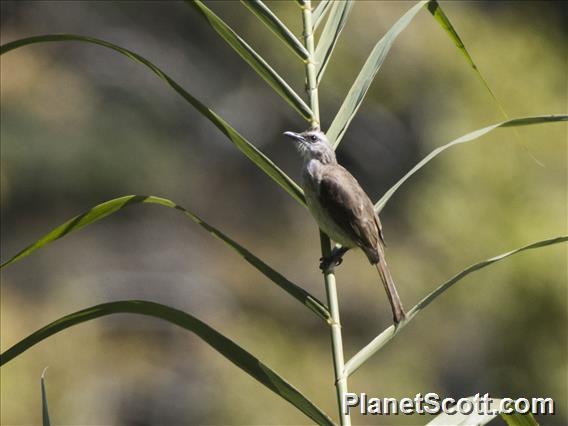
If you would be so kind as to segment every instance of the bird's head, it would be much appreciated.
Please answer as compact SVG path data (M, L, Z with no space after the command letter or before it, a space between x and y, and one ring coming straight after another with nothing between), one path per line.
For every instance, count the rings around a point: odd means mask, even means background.
M317 160L325 164L336 163L335 153L328 141L326 135L318 129L311 129L301 133L297 133L289 131L283 133L295 141L298 150L305 160Z

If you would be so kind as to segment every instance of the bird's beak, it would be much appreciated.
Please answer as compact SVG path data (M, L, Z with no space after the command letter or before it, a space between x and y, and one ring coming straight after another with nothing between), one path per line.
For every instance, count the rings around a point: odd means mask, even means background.
M300 134L294 132L288 131L286 132L283 133L283 134L297 141L304 142L305 142L305 137Z

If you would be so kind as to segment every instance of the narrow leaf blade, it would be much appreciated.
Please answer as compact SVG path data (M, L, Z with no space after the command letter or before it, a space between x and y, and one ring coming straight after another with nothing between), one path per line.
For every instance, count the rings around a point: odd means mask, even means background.
M491 96L505 118L508 119L509 117L504 108L497 98L484 77L483 76L466 48L464 43L447 16L442 9L436 0L432 0L428 3L427 8L436 21L446 32L455 45L465 58Z
M46 245L71 233L79 230L121 210L126 207L134 204L147 203L156 204L175 209L181 212L216 238L220 240L237 252L242 258L286 292L311 310L324 320L329 322L330 314L326 306L316 298L306 291L286 278L248 250L217 229L206 222L194 213L168 199L152 196L129 195L104 202L58 226L44 236L21 251L1 265L0 269L18 261Z
M454 146L475 140L484 135L500 127L513 127L530 125L557 122L568 120L568 115L557 114L559 115L535 116L512 119L482 128L462 136L446 144L435 149L417 164L389 189L379 200L375 205L375 209L378 214L381 211L392 196L408 179L429 162L444 151Z
M42 422L43 426L50 426L50 421L48 407L47 397L45 383L45 375L47 368L47 366L43 371L41 377L41 386L42 408Z
M474 408L472 413L468 415L459 413L450 414L446 413L442 413L426 424L426 426L444 426L449 425L464 426L469 425L482 426L488 423L500 414L497 413L493 414L478 413ZM493 407L494 401L499 401L491 397L491 402ZM469 397L470 400L474 403L474 397Z
M314 10L312 15L313 27L314 33L318 26L323 22L326 15L328 13L333 2L330 0L321 0L317 6Z
M188 313L154 302L129 300L100 304L65 316L47 325L19 342L1 354L0 366L5 364L41 341L61 331L84 322L108 315L120 313L138 314L161 319L192 332L198 336L227 359L272 391L293 405L318 424L333 425L333 421L328 416L288 382L269 367L244 349L208 325Z
M262 57L255 51L221 19L200 0L186 0L186 4L191 5L228 44L255 70L257 74L263 78L277 93L307 120L309 120L312 114L311 110L298 94L297 95L284 79L278 75Z
M397 327L393 326L388 327L363 348L345 364L344 375L346 378L352 374L371 357L379 350L387 344L407 326L416 316L420 312L455 284L470 274L516 254L528 250L536 249L552 245L563 243L568 241L568 236L564 235L549 239L539 241L480 262L472 265L457 274L439 286L433 291L425 297L408 312L406 318L403 322L399 323Z
M511 256L527 250L531 250L557 244L568 241L568 236L564 235L549 239L539 241L516 249L474 264L465 269L441 285L439 287L424 298L408 312L410 318L414 318L418 313L451 287L456 283L471 273L503 260Z
M500 415L506 421L509 426L539 426L532 414L521 414L515 411L510 414L505 414L502 405L504 404L502 399L494 398L489 398L487 403L489 406L489 410L483 410L493 412L490 414L485 412L481 413L474 409L471 414L454 413L454 414L443 413L437 416L426 425L429 426L460 425L471 425L482 426L487 424ZM476 397L470 397L466 399L471 400L474 407L477 407ZM483 406L487 409L487 404Z
M309 56L308 52L301 42L298 39L274 13L260 0L240 0L243 4L273 32L290 48L303 60L307 60Z
M318 84L321 80L338 39L345 25L350 12L354 3L352 0L345 0L333 2L329 15L317 45L315 55L317 78Z
M415 5L402 16L388 31L379 41L375 46L349 91L333 121L327 133L327 137L335 149L339 145L349 125L362 103L374 78L385 60L388 53L397 37L408 25L428 0L422 0Z
M516 412L510 414L500 413L501 416L508 426L539 426L539 424L531 413L523 414Z
M0 46L0 55L20 47L36 43L72 41L86 42L106 47L124 55L148 68L172 88L198 111L214 124L243 154L301 204L305 206L305 201L302 189L267 157L241 135L221 117L194 97L159 68L143 57L127 49L103 40L72 34L50 34L16 40Z

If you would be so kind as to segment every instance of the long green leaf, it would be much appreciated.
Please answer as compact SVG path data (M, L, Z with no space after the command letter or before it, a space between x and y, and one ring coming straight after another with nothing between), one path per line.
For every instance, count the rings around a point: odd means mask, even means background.
M506 422L510 426L539 426L532 414L521 414L514 411L510 414L503 413L508 407L503 399L493 398L489 398L483 407L483 412L477 413L477 407L480 400L476 396L467 398L473 403L474 411L470 414L453 413L455 414L443 413L437 416L425 426L464 425L462 426L471 425L482 426L487 424L500 415Z
M539 426L539 424L531 413L523 414L516 412L510 414L500 413L501 416L508 426Z
M317 6L314 10L312 16L313 27L313 31L315 31L323 21L333 2L330 0L321 0Z
M454 27L436 0L433 0L428 3L427 8L439 25L443 28L470 65L499 108L501 112L506 119L510 119L504 108L497 98L472 58Z
M326 321L330 320L330 314L326 306L316 298L300 287L290 281L242 246L214 227L204 221L194 213L178 205L170 200L153 196L128 195L102 203L60 225L38 240L30 245L2 264L0 269L20 260L46 245L72 232L77 231L102 219L130 205L142 203L151 203L175 209L182 212L194 222L202 227L212 235L226 244L234 250L250 264L285 291Z
M256 16L304 61L308 59L309 53L303 45L298 39L272 11L260 0L241 0L242 3Z
M310 120L312 113L310 108L302 99L288 84L283 78L279 76L261 56L257 53L220 18L212 11L200 0L186 0L186 4L193 6L218 34L277 92L277 93L307 120Z
M317 45L315 55L317 78L318 84L322 78L333 51L341 32L345 25L350 12L354 3L352 0L346 0L333 2L329 15Z
M42 408L42 422L43 426L50 426L50 421L48 407L47 397L45 383L45 375L47 368L47 366L43 371L41 377L40 384L41 388Z
M425 308L446 291L459 281L471 273L484 268L511 256L524 251L561 243L568 241L568 236L560 236L554 238L536 242L503 254L494 257L472 265L455 275L450 279L441 285L425 297L407 313L406 319L397 326L390 326L381 333L362 349L345 364L344 376L348 376L352 374L365 362L373 355L393 339L405 327Z
M65 316L40 329L11 347L2 354L0 365L5 364L39 342L61 331L78 324L108 315L122 313L139 314L162 319L194 333L207 343L222 355L262 384L289 402L318 424L327 425L333 425L332 420L300 392L269 367L234 342L203 322L188 313L154 302L131 300L100 304Z
M305 206L305 202L302 189L267 157L241 135L222 118L191 95L162 70L143 57L129 50L103 40L72 34L50 34L20 39L0 46L0 55L17 48L36 43L50 42L77 41L95 44L111 49L122 54L135 61L144 65L171 87L197 110L208 119L250 160L290 194L295 199Z
M476 405L473 405L474 409L472 413L468 415L457 412L452 414L446 413L442 413L426 424L426 426L448 426L446 425L463 426L470 425L481 426L485 425L499 415L497 411L495 414L482 413L478 413L476 409ZM492 410L496 407L500 400L490 398L489 404L491 404ZM474 397L467 397L468 400L472 401L472 404L476 404Z
M363 101L366 94L375 76L385 60L388 53L399 34L405 29L422 7L429 0L422 0L415 5L400 18L388 31L375 46L349 91L333 121L327 133L327 137L335 149L338 146L348 127Z
M447 149L453 146L472 141L500 127L512 127L564 121L568 121L568 115L560 115L538 116L534 116L514 119L502 122L471 132L435 149L417 164L383 195L375 205L375 209L377 213L381 211L392 196L399 188L403 184L414 174L434 158Z

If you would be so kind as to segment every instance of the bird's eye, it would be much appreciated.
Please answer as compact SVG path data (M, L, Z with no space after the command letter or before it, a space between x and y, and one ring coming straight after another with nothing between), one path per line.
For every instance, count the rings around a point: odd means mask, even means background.
M317 141L317 136L315 135L311 135L310 134L309 139L313 142Z

